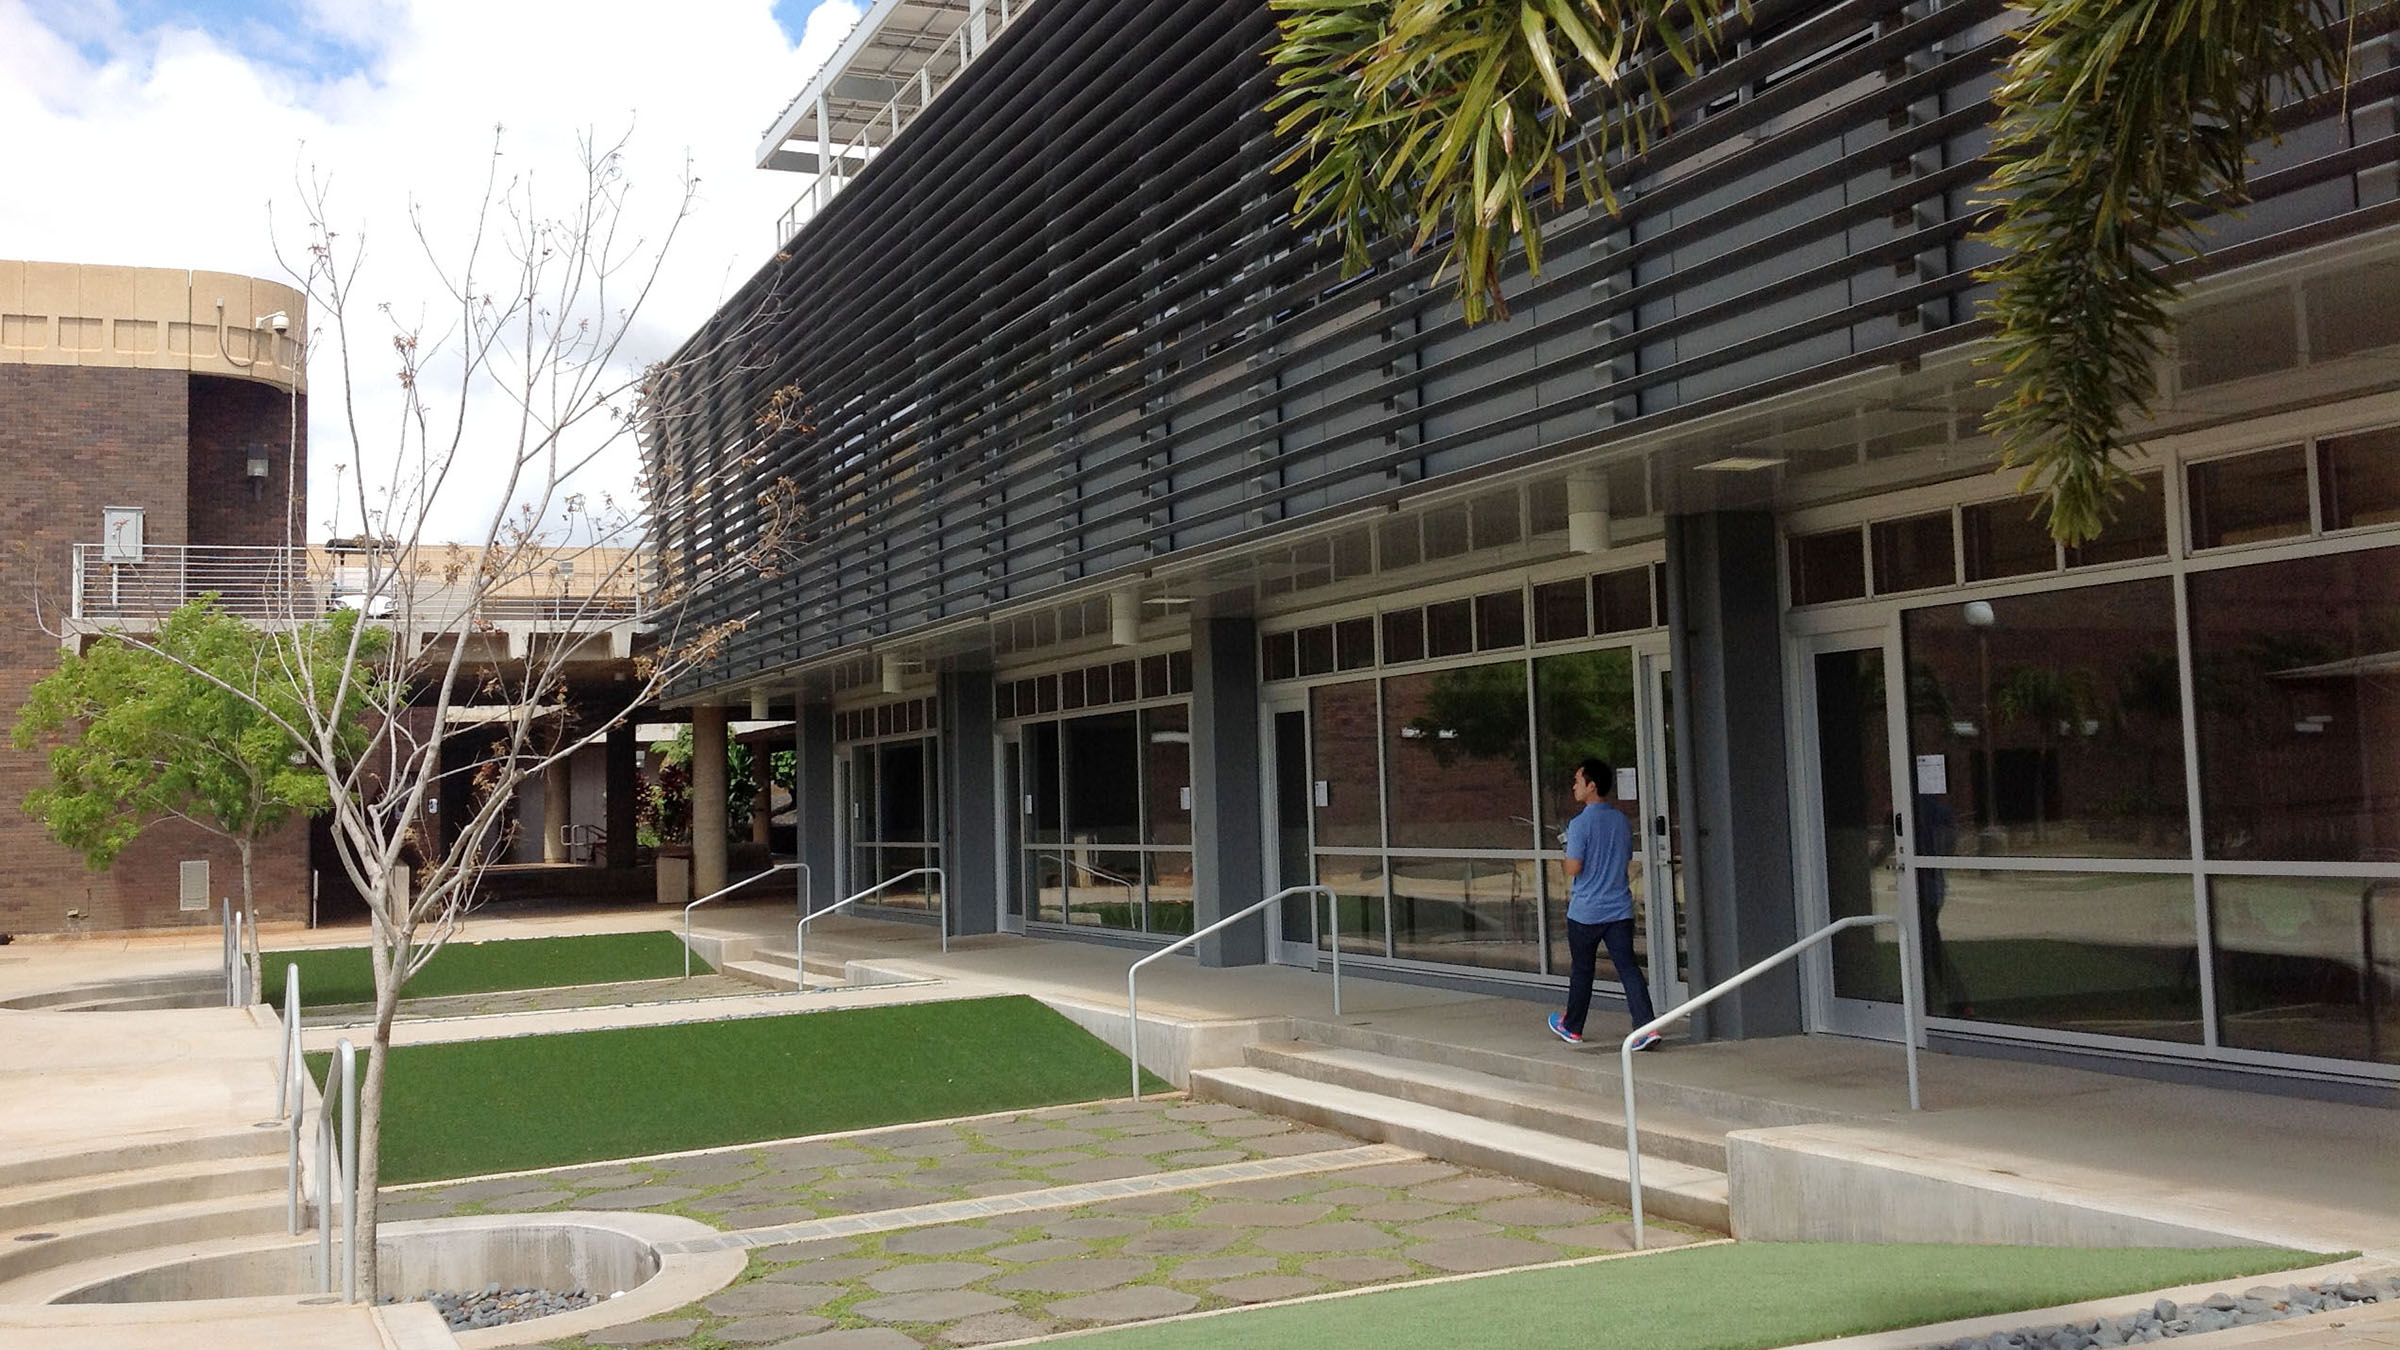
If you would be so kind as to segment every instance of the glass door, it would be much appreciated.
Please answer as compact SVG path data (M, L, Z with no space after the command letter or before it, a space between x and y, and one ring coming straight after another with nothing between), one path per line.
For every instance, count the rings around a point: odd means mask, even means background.
M1026 826L1032 800L1025 790L1022 737L1015 729L1001 732L999 764L997 768L999 821L1004 900L999 926L1001 931L1023 933L1027 904L1029 870L1025 865Z
M1641 863L1647 973L1656 1006L1663 1011L1689 998L1689 966L1682 842L1676 811L1678 780L1676 769L1672 666L1665 652L1640 655L1638 662L1640 699L1639 768L1636 856Z
M856 893L859 888L852 860L859 835L858 805L853 785L851 750L841 749L836 752L834 762L834 813L835 831L833 900Z
M1271 700L1265 708L1262 822L1268 842L1263 882L1269 894L1291 886L1309 884L1315 880L1311 830L1312 808L1307 705L1300 700ZM1275 926L1270 930L1269 957L1277 963L1313 966L1318 958L1317 930L1323 921L1324 902L1321 897L1306 897L1279 905Z
M1882 632L1824 636L1812 642L1804 652L1802 730L1806 752L1793 779L1808 807L1809 827L1804 831L1813 928L1834 920L1869 913L1903 915L1912 888L1907 852L1917 824L1896 814L1903 792L1893 747L1904 743L1898 720L1905 715L1905 681L1892 688L1902 666L1893 634ZM1896 1040L1901 1034L1901 970L1913 933L1893 924L1844 932L1810 957L1812 1002L1823 1030Z

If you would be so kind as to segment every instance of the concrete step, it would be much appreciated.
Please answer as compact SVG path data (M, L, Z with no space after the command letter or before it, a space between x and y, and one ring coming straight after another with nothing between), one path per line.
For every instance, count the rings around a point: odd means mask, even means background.
M1504 1174L1555 1189L1619 1203L1628 1201L1627 1160L1624 1150L1367 1091L1247 1065L1233 1068L1194 1070L1190 1076L1193 1095L1297 1119L1372 1141L1399 1144L1435 1158ZM1645 1153L1643 1171L1646 1213L1724 1232L1731 1227L1725 1174Z
M12 1234L163 1205L283 1190L285 1183L285 1157L280 1153L269 1157L189 1161L88 1176L81 1176L0 1191L0 1234Z
M1300 1078L1328 1083L1615 1148L1625 1145L1620 1097L1522 1082L1469 1069L1303 1042L1260 1042L1245 1048L1245 1063ZM1726 1170L1725 1126L1669 1108L1644 1104L1639 1117L1644 1159L1665 1158L1721 1173Z
M131 1252L227 1238L280 1236L286 1232L286 1198L280 1186L273 1191L207 1198L54 1224L0 1235L0 1287L70 1264Z
M752 960L726 961L718 967L721 974L772 990L789 991L798 988L791 965ZM815 973L812 966L812 978Z
M1371 1027L1294 1017L1291 1032L1300 1041L1473 1071L1516 1082L1583 1092L1615 1102L1621 1095L1616 1047L1595 1043L1565 1055L1540 1027L1540 1009L1528 1004L1527 1050L1521 1052L1447 1043L1408 1036ZM1852 1122L1859 1117L1746 1091L1732 1091L1671 1081L1641 1072L1652 1057L1636 1055L1638 1104L1646 1120L1653 1109L1662 1108L1715 1124L1721 1130L1790 1125ZM1671 1041L1660 1053L1671 1058L1678 1051L1678 1043Z
M278 1123L269 1128L169 1135L77 1152L0 1162L0 1193L47 1183L190 1163L252 1161L264 1158L282 1161L286 1148L286 1127Z
M221 972L207 972L81 984L17 996L0 1004L9 1009L62 1011L113 1008L125 1009L218 1006L223 1003L224 983ZM152 999L167 999L176 1001L143 1002Z

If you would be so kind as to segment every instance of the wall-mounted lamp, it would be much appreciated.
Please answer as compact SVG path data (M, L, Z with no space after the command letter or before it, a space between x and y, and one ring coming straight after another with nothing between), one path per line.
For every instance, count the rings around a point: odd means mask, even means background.
M244 468L244 476L248 483L252 499L257 500L262 497L265 484L271 473L271 461L264 445L254 445L248 448Z
M1605 479L1588 475L1573 475L1567 479L1568 529L1568 547L1571 552L1582 554L1601 553L1610 546L1610 518Z
M767 690L754 688L749 695L749 720L756 722L770 720L769 695Z

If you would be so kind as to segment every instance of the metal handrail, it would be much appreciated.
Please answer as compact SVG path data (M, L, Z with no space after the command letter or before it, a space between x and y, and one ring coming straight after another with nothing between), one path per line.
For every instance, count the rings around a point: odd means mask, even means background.
M1124 886L1133 886L1141 884L1137 878L1126 878L1077 860L1069 852L1057 855L1068 865L1088 874L1114 884Z
M1312 884L1285 888L1133 962L1127 973L1128 1005L1128 1055L1131 1068L1131 1097L1136 1103L1142 1099L1140 1077L1138 1003L1136 981L1142 967L1251 916L1285 898L1304 893L1322 894L1328 901L1328 935L1332 958L1333 1010L1335 1016L1341 1016L1340 981L1340 950L1338 934L1338 897L1329 886Z
M287 1174L287 1235L297 1235L300 1231L299 1206L301 1145L301 1121L305 1105L305 1091L299 1076L305 1070L301 1045L301 1010L299 966L289 962L287 969L282 1063L279 1075L277 1120L288 1121Z
M318 1210L321 1293L332 1292L332 1210L338 1201L343 1215L344 1301L356 1302L357 1200L357 1076L355 1047L346 1037L337 1043L320 1107L317 1140L320 1194ZM338 1171L333 1138L331 1108L338 1079L342 1109Z
M916 876L931 875L936 879L939 897L939 907L942 953L947 954L950 934L947 913L948 891L944 869L937 867L923 867L899 874L820 910L814 910L802 916L796 925L795 962L795 978L796 992L807 992L804 959L804 940L806 927L809 923L874 895L900 882Z
M796 869L803 873L804 890L800 903L804 906L813 896L813 873L804 862L776 863L763 871L752 875L691 902L683 910L684 932L684 979L691 978L692 941L691 910L742 889L762 878L781 871Z
M1634 1250L1644 1249L1644 1211L1633 1075L1633 1058L1635 1042L1712 1003L1799 954L1848 929L1901 921L1897 914L1868 914L1847 917L1833 922L1629 1032L1620 1045L1625 1132ZM1907 949L1907 930L1903 925L1901 960L1903 1015L1909 1103L1911 1111L1921 1110L1918 1048L1922 1027L1921 995L1915 961Z

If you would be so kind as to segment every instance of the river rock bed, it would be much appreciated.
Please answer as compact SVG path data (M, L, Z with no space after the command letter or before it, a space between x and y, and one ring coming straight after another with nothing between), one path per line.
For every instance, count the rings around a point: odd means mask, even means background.
M453 1331L493 1327L576 1310L599 1302L602 1296L580 1288L564 1292L526 1288L507 1288L495 1282L477 1291L462 1292L424 1291L408 1301L431 1302ZM381 1301L388 1304L404 1301L388 1294Z
M1939 1343L1924 1350L2084 1350L2142 1344L2400 1299L2400 1276L2327 1281L2315 1285L2257 1286L2238 1296L2218 1291L2197 1302L2179 1304L2163 1298L2149 1308L2124 1316L2030 1327Z

